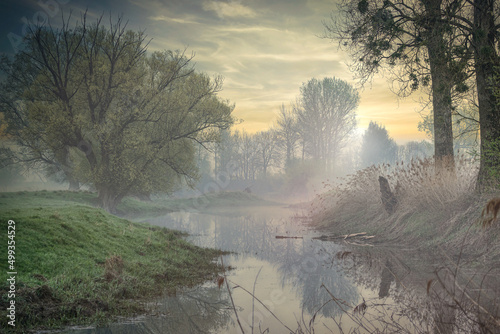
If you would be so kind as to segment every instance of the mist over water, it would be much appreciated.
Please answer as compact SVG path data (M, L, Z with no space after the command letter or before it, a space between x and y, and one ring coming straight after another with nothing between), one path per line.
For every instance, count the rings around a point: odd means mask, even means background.
M398 326L414 328L414 321L421 324L422 318L417 314L408 315L412 306L419 305L422 310L427 306L425 300L425 284L433 274L433 267L430 260L420 262L405 255L404 249L398 254L394 250L376 249L350 251L340 244L315 239L319 234L295 216L294 210L283 208L269 207L222 211L218 214L179 212L147 220L150 224L184 231L190 234L186 239L199 246L217 248L231 253L222 257L224 265L230 269L226 273L236 311L245 332L251 333L252 322L256 333L269 329L269 333L281 333L299 328L314 328L315 333L335 333L339 328L339 320L344 330L359 328L353 308L364 303L369 304L369 312L357 316L374 322L382 320L387 321L397 314ZM220 286L213 280L199 286L178 292L175 296L163 297L148 304L149 315L126 320L103 328L73 329L65 332L73 333L239 333L240 329L225 283ZM369 328L376 328L368 326L360 332L370 332ZM304 237L302 238L275 238L278 237Z

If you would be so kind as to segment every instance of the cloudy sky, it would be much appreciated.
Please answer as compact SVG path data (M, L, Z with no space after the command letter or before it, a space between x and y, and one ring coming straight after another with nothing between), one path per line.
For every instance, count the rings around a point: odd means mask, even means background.
M188 54L195 53L196 69L212 74L221 74L224 78L224 89L219 95L236 104L234 116L245 121L237 126L251 132L267 129L275 119L281 103L287 105L298 97L300 85L310 79L335 76L356 85L356 81L346 65L349 61L348 57L337 49L337 44L319 37L324 33L323 21L328 21L331 13L335 10L335 1L319 0L117 0L92 1L71 0L1 0L0 5L0 52L11 55L15 52L16 40L22 35L25 22L50 18L55 22L60 18L61 12L68 13L72 10L74 16L86 9L91 20L103 15L123 16L132 30L145 30L151 41L148 50L187 49ZM361 101L358 112L360 131L368 126L370 119L383 124L398 143L423 139L425 135L417 130L421 107L415 96L400 101L389 89L390 83L387 78L379 77L361 91Z

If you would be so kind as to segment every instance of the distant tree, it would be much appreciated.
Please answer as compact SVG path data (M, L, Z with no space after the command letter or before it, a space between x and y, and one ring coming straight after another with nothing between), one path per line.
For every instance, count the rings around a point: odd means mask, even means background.
M240 143L241 141L240 150L240 158L239 163L243 180L255 180L258 167L259 154L258 145L255 139L255 137L243 131L240 136Z
M297 113L298 115L297 120L298 130L301 135L304 147L312 158L323 164L325 170L332 170L335 159L346 142L349 136L356 127L356 116L355 112L359 103L359 94L351 85L341 79L333 78L325 78L322 80L312 79L302 85L299 99L300 103Z
M224 129L220 131L220 140L215 144L215 148L214 152L215 156L215 174L221 171L227 171L228 167L232 162L236 163L238 160L240 140L238 131L232 134L230 129Z
M452 116L454 144L454 150L455 154L459 152L466 153L470 153L478 151L479 137L479 132L480 124L478 118L479 116L477 106L471 105L466 105L454 109L454 112ZM426 134L429 139L433 140L434 127L432 113L424 116L418 125L418 129Z
M278 161L278 156L276 134L273 128L269 130L260 132L257 132L254 136L258 151L258 164L262 172L263 177L266 178L267 174L269 168L276 165Z
M43 163L47 156L78 176L79 180L90 184L97 190L100 206L113 213L124 196L173 190L182 178L189 180L197 177L195 144L217 141L220 129L229 127L233 120L231 114L233 107L218 98L216 94L222 88L222 78L211 79L207 75L195 72L191 64L192 57L187 57L181 52L153 52L147 56L144 34L128 30L120 19L105 29L98 20L93 26L87 26L84 20L71 29L65 22L60 29L33 27L26 38L26 48L6 67L7 77L2 86L15 82L17 87L1 100L9 123L9 132L26 151L26 161L32 158Z
M22 175L22 170L19 165L20 164L15 164L15 157L12 150L7 147L9 142L4 138L1 146L0 147L0 184L5 187L9 186L14 185L19 182L25 179Z
M371 121L363 136L361 150L361 161L363 168L374 164L389 163L395 162L397 158L398 147L396 143L389 135L384 126L380 125L375 122Z
M297 114L294 110L294 106L287 108L282 104L279 111L278 118L276 122L275 131L278 147L284 157L284 164L285 168L289 166L291 162L295 157L295 151L297 144L299 140L299 135L297 123Z
M398 146L397 162L401 162L405 164L409 164L413 160L418 159L422 159L433 156L433 144L425 140L419 141L421 142L415 141L411 141L403 145Z

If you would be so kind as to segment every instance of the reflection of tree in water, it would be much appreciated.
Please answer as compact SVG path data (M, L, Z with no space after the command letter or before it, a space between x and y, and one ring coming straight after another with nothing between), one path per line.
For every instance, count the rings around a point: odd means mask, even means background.
M325 245L311 240L295 241L288 240L281 259L277 262L279 266L279 270L282 275L282 284L292 284L302 295L302 303L305 310L311 314L313 314L321 308L319 314L329 318L337 315L342 311L336 303L332 302L325 305L331 298L329 294L321 287L323 285L337 298L350 303L355 303L358 299L357 289L342 273L339 269L336 264L332 263L331 254L335 254L338 248L335 244Z
M132 321L115 323L103 328L72 330L68 333L75 334L152 334L175 333L218 333L228 326L233 311L229 308L228 296L212 284L209 286L202 286L191 289L184 292L175 297L167 297L156 302L149 306L152 316L141 317L137 318Z
M294 236L303 235L305 228L295 222L282 220L291 212L279 212L278 218L273 220L267 215L250 214L237 217L233 216L229 217L224 216L193 214L171 215L173 228L181 228L197 235L193 240L199 246L220 248L224 250L250 254L256 258L275 264L282 277L282 286L289 284L293 286L301 297L305 310L312 314L331 298L321 286L323 284L338 298L354 303L357 299L356 288L341 274L336 264L332 264L332 257L339 249L334 243L327 244L308 239L276 239L275 235ZM333 316L340 311L336 303L330 303L321 309L320 314L327 316Z
M463 333L477 332L486 333L500 333L500 321L493 325L490 320L499 317L499 306L500 288L498 272L500 268L493 270L498 274L488 275L478 272L479 267L469 267L463 260L458 267L449 257L440 258L434 254L425 254L421 252L404 252L363 250L356 248L346 256L339 256L339 262L351 278L358 284L378 292L378 301L372 300L373 304L384 303L385 312L391 314L397 314L400 320L404 318L410 329L419 332L452 333L458 332ZM387 297L391 297L394 303L388 304Z
M278 212L276 220L270 220L269 215L251 214L231 217L189 214L170 215L168 227L185 230L197 236L191 239L198 245L249 254L255 258L275 264L281 276L282 285L292 285L300 296L305 310L310 313L314 312L331 297L320 287L323 283L336 298L344 300L353 305L359 302L355 286L361 286L373 291L375 295L372 300L367 300L368 305L384 304L385 310L397 313L407 321L410 326L425 328L429 331L450 331L450 328L478 328L477 321L484 321L484 315L475 313L465 301L459 306L472 310L470 314L458 316L460 312L464 313L449 296L450 292L457 294L454 281L466 286L473 300L477 300L478 296L471 287L482 293L481 300L489 312L498 315L498 300L500 285L498 272L500 266L483 281L483 286L468 286L470 275L453 279L443 279L443 285L447 291L437 289L436 280L432 286L437 292L428 297L426 289L428 280L436 278L434 271L437 267L431 263L443 263L435 258L425 259L423 252L411 252L407 254L400 250L377 248L355 248L348 252L341 252L341 247L330 242L324 242L307 239L275 239L275 235L294 236L302 236L304 228L289 221L283 221L281 217L288 217L288 213ZM330 316L338 315L339 309L336 303L330 303L321 310L321 315ZM442 326L438 323L454 321L458 324ZM332 261L336 254L340 255L336 260ZM477 274L475 278L483 278ZM157 224L162 225L161 219Z
M232 312L229 307L227 295L215 285L212 284L208 287L198 287L183 293L174 298L168 298L161 301L161 305L154 308L155 312L163 312L167 315L168 321L156 321L148 322L151 328L153 325L156 333L218 333L220 329L224 328L231 318Z

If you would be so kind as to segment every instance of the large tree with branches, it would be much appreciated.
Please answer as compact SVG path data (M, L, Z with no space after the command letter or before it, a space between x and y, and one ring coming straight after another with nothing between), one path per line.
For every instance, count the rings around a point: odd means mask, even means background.
M320 80L314 78L303 84L300 90L299 105L297 109L297 126L306 151L314 159L323 164L324 170L332 171L334 163L344 145L356 126L356 110L359 104L359 95L356 89L346 82L335 77L331 78L326 77Z
M61 29L33 27L27 37L24 51L4 67L8 75L3 85L16 84L2 96L2 108L6 114L10 133L19 143L24 153L19 160L56 165L82 182L88 183L97 190L100 205L111 212L116 211L116 206L126 195L172 190L181 178L192 179L198 177L194 159L195 143L202 144L217 140L221 128L228 128L233 122L231 105L216 96L222 87L222 77L211 78L195 71L191 63L193 56L188 57L182 52L165 51L148 54L144 33L127 30L121 19L105 28L100 20L89 26L84 19L71 29L66 22Z
M453 101L462 102L465 92L477 97L481 135L481 166L479 176L479 185L489 183L489 171L498 169L498 152L500 152L500 118L499 107L494 89L498 76L495 70L499 66L498 47L499 28L498 17L498 4L493 0L343 0L339 7L339 16L332 15L332 23L325 24L328 38L336 39L352 54L354 61L353 66L364 82L385 65L394 74L393 78L400 83L398 94L406 95L422 86L431 86L436 164L440 167L442 158L452 157L453 149L452 114L458 113ZM476 78L472 84L470 78ZM473 94L472 85L477 95Z
M452 100L453 89L463 90L463 83L466 78L462 55L464 51L460 48L451 48L449 42L459 38L446 22L446 18L450 11L457 10L451 1L443 0L398 0L394 1L372 0L344 0L339 6L339 17L332 16L332 23L326 25L327 37L340 40L340 46L346 48L354 59L353 67L364 83L382 68L388 69L399 84L397 91L399 95L406 96L423 86L431 86L433 113L435 152L437 166L442 166L445 159L449 167L453 167Z

